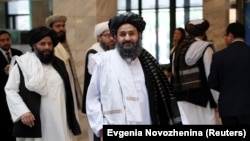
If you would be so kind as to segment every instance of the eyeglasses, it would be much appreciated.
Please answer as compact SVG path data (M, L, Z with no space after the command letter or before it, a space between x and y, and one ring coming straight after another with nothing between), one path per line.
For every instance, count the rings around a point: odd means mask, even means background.
M113 37L110 35L112 34L104 34L100 35L103 36L107 38Z
M227 35L224 34L220 36L222 37L220 38L225 39Z

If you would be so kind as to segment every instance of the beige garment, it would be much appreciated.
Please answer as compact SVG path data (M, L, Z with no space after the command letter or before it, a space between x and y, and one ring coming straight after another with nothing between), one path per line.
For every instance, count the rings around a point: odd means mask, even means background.
M55 56L56 56L62 60L63 60L66 66L66 68L68 72L71 84L72 92L78 108L80 109L82 104L81 105L82 94L80 86L78 79L74 62L71 52L67 43L61 43L59 42L57 46L56 46L54 50Z

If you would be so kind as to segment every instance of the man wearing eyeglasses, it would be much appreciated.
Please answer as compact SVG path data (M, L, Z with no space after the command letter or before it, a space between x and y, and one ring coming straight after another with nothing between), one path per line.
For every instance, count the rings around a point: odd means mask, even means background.
M210 71L208 78L208 85L213 89L219 91L218 111L222 121L222 125L250 125L250 109L249 111L250 103L249 101L250 97L250 64L250 50L249 46L245 42L246 38L245 37L245 26L241 23L235 22L229 24L226 28L223 38L227 46L226 48L217 52L213 54L212 59Z
M98 52L103 52L114 48L115 43L114 39L111 35L108 25L108 21L104 21L106 22L103 22L96 24L94 32L94 38L98 41L92 45L87 51L85 57L85 64L84 85L82 107L82 112L86 114L86 95L88 86L90 82L91 77L91 73L93 69L95 64L92 58L93 55ZM96 141L96 138L93 133L91 129L89 128L88 132L89 134L89 141L93 141L95 139Z

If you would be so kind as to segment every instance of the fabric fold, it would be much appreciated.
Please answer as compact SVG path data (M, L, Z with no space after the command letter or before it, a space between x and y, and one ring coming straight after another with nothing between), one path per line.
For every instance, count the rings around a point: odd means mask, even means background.
M16 57L16 60L20 67L20 68L22 71L25 79L24 79L26 87L28 90L36 92L42 95L46 95L48 90L47 91L45 80L46 82L44 75L45 75L43 71L41 62L39 60L35 54L36 53L32 53L28 52L23 55L19 57Z
M125 60L121 58L117 49L114 50L117 52L111 60L114 67L113 70L115 73L118 79L122 93L125 109L126 117L127 121L132 122L130 123L137 122L142 122L142 119L141 114L137 114L140 113L141 113L140 103L141 99L137 93L134 83L131 83L131 80L133 80L133 77L129 68L126 61ZM126 76L124 75L125 73L126 75Z

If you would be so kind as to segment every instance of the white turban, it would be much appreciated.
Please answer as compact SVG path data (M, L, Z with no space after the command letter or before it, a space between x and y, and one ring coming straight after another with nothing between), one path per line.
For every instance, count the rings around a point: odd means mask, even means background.
M94 34L94 38L97 38L97 36L102 34L105 30L109 30L108 23L110 21L107 21L103 22L96 24Z

